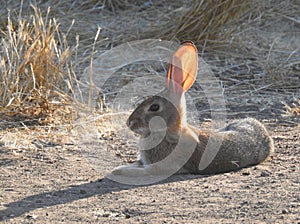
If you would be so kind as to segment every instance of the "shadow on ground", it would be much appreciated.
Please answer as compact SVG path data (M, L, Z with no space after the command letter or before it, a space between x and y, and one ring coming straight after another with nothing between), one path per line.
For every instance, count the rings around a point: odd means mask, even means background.
M103 178L96 181L75 186L60 190L47 192L34 195L26 197L18 201L3 205L7 208L0 211L0 221L3 221L18 217L33 210L57 205L69 203L78 200L95 196L96 195L103 195L124 190L138 188L142 186L126 185L115 182L107 178ZM151 185L158 185L162 184L175 182L179 181L190 180L198 178L205 177L200 175L176 175L169 178L161 182Z

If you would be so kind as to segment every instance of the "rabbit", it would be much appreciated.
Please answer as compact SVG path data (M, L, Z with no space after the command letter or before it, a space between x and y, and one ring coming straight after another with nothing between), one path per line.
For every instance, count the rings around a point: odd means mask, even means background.
M137 107L129 117L127 121L127 125L130 130L140 135L139 150L139 159L134 164L117 167L112 171L112 175L128 176L132 177L150 175L161 175L172 172L172 174L199 174L208 175L235 171L245 167L256 165L266 160L274 150L273 141L264 125L257 120L252 118L247 118L235 121L218 130L214 130L204 131L192 126L187 123L186 112L185 93L193 84L197 75L198 61L198 54L195 45L189 41L185 41L172 56L168 69L167 76L167 88L158 94L147 98L141 103ZM212 148L211 151L205 154L206 148L209 141L217 143L216 148ZM201 167L201 161L206 158L208 163Z

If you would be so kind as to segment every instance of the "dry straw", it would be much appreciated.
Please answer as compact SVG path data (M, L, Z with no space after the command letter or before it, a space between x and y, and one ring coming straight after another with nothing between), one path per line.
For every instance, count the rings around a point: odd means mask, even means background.
M179 21L176 26L167 32L169 38L175 37L182 41L185 40L192 40L200 46L204 47L208 45L216 44L226 40L233 31L233 27L229 28L228 24L237 22L241 16L245 14L245 12L252 0L241 1L235 0L222 0L200 1L194 0L189 10L180 17ZM224 29L227 25L228 29Z
M124 42L139 38L162 38L170 40L175 37L180 40L188 39L197 43L200 48L213 52L212 48L222 45L231 47L235 44L235 49L218 49L218 57L222 52L226 57L255 58L264 66L264 70L270 75L265 77L271 80L266 84L286 89L287 85L281 81L287 82L290 88L292 79L292 91L300 86L293 79L284 77L274 83L274 70L278 70L278 62L274 60L275 68L271 67L272 57L261 58L266 51L269 56L274 50L250 45L245 41L236 42L230 45L228 38L236 34L242 23L248 24L257 22L264 17L273 22L275 16L281 15L277 18L287 17L297 21L298 12L287 7L272 6L263 8L262 13L256 17L252 17L266 2L254 7L257 0L248 0L244 1L230 0L192 1L190 6L177 1L171 2L153 2L153 7L146 8L142 0L138 6L131 4L136 1L127 0L126 2L107 0L102 2L98 1L51 1L53 9L52 13L59 16L61 11L69 12L59 19L72 21L73 17L77 18L74 27L78 26L74 33L91 24L90 19L100 16L95 12L101 11L101 21L104 25L99 37L99 41L103 41L98 46L107 49L110 44L114 46ZM71 112L69 105L71 101L69 96L73 94L76 81L72 65L76 64L71 57L71 50L66 40L66 36L60 32L60 27L55 19L50 19L49 12L43 17L38 8L34 7L28 18L19 17L16 21L8 16L7 24L2 26L0 54L0 94L1 98L0 107L1 114L18 117L34 118L49 122L59 118L54 114L58 112L68 117ZM153 17L153 13L158 16L152 22L151 30L139 28L136 34L127 27L136 27L136 15L149 19ZM86 43L86 38L92 38L95 33L85 32L88 37L81 36L80 44ZM290 67L291 73L296 73L293 69L300 60L292 62ZM259 38L259 44L268 47L268 43L263 38ZM287 70L286 66L282 65L283 70L280 74ZM104 40L103 36L112 36L108 39ZM106 8L115 12L107 13ZM126 26L133 22L135 26ZM125 16L120 19L117 14ZM13 0L8 4L16 4ZM111 23L114 29L109 29ZM163 4L163 7L154 4ZM297 55L295 51L291 56ZM167 5L173 9L168 9ZM130 14L131 9L134 13Z
M22 18L21 14L16 22L12 19L10 13L8 15L7 26L1 29L0 66L0 97L1 95L0 108L1 114L14 119L22 119L27 118L36 119L40 122L53 122L58 116L54 113L62 109L61 113L68 117L71 111L67 106L70 102L69 94L74 91L73 85L75 78L73 74L70 53L70 48L66 40L66 36L59 32L59 25L56 20L48 17L49 11L44 18L41 13L36 7L32 7L33 13L27 18Z

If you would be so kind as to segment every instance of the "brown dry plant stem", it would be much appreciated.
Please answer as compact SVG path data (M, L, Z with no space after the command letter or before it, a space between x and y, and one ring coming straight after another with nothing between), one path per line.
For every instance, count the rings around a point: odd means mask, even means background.
M224 26L239 19L241 15L243 15L251 2L251 0L242 1L234 0L216 0L200 1L194 0L192 5L188 11L181 17L175 28L170 33L170 37L175 37L182 41L185 40L191 40L202 46L217 44L215 43L223 41L234 31L231 29L224 31Z
M70 104L70 98L68 94L74 92L73 85L75 78L72 71L71 55L70 48L66 40L66 36L59 31L59 23L53 18L49 18L49 10L44 18L38 8L32 7L33 11L28 18L22 18L21 15L16 19L12 19L10 11L8 14L7 27L1 30L0 63L0 94L1 98L0 105L0 112L15 117L43 118L45 121L47 116L53 117L53 111L58 107L62 107Z

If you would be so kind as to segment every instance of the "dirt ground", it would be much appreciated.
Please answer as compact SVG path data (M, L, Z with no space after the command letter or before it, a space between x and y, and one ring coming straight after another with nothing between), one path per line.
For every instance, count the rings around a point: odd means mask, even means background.
M241 73L247 75L241 77L230 75L224 77L225 90L229 119L252 116L265 123L275 142L275 151L269 160L257 166L243 169L239 171L209 176L191 175L177 175L161 182L146 186L130 186L114 182L104 177L115 167L134 160L137 156L136 139L128 139L115 133L102 135L83 141L79 141L56 129L51 131L46 128L22 127L12 127L7 130L1 126L0 135L0 221L6 223L197 223L300 223L300 133L299 116L288 114L283 103L290 104L300 97L299 88L283 89L275 85L270 87L265 83L250 82L249 73L261 74L258 68L253 69L245 63ZM81 32L93 36L98 21L94 21L97 15L93 14L90 19L83 21ZM120 34L123 30L133 28L124 26L125 18L114 31L108 21L104 26L104 34ZM201 115L200 122L208 120L205 105L200 99L198 106ZM291 32L295 39L291 47L298 46L299 24L297 32ZM216 63L214 70L219 77L230 70L221 71ZM290 78L291 82L299 81L299 68L294 65L298 72ZM116 18L110 13L103 13L106 20ZM51 138L41 138L36 134L39 130L44 137L51 134ZM122 18L127 12L123 12L117 19ZM131 16L136 18L139 13L135 12ZM288 42L285 36L280 36L283 40ZM97 152L106 154L101 157ZM253 40L259 37L253 34ZM140 29L145 25L141 22ZM236 69L229 72L237 73ZM99 51L104 50L102 45Z
M11 150L1 147L1 196L0 219L6 223L133 223L300 223L300 199L299 195L300 185L299 171L300 139L299 127L288 124L281 124L272 121L268 126L275 141L275 152L271 159L260 165L235 172L209 176L189 175L182 175L174 176L162 182L147 186L130 186L117 183L105 178L103 174L107 173L111 167L94 167L81 151L89 147L96 148L96 144L46 146L42 149L29 152L25 150L12 154ZM118 142L118 139L111 139L110 141Z

